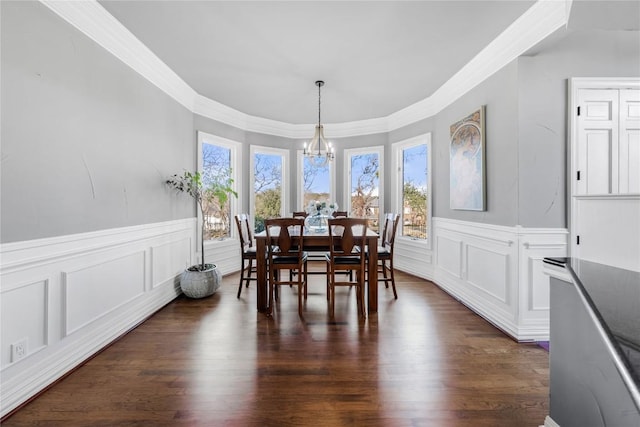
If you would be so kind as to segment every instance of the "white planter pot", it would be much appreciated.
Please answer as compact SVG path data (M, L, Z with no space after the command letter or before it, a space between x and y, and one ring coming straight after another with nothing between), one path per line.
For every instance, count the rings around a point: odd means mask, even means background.
M215 293L221 285L222 281L222 275L215 264L206 264L207 269L203 271L196 270L191 267L183 272L180 282L182 291L187 297L194 298L201 298L209 296Z

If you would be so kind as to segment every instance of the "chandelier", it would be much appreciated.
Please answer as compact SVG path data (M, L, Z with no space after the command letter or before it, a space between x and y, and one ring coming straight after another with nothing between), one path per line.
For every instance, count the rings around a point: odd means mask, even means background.
M328 161L332 161L335 157L334 149L331 143L327 141L324 136L323 127L321 123L321 103L320 88L324 85L324 81L319 80L314 83L318 88L318 123L315 127L315 131L312 139L304 144L304 154L315 166L322 166L326 165Z

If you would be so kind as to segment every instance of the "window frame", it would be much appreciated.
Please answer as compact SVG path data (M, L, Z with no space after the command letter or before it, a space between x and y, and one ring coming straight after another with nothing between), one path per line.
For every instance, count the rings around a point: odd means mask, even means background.
M279 155L283 158L281 182L281 186L282 196L280 217L286 217L289 211L290 201L289 176L288 172L290 168L290 153L288 149L262 146L251 144L249 152L249 184L250 192L249 201L250 223L255 225L255 220L254 216L255 208L255 194L254 190L255 170L255 154Z
M232 186L238 197L229 197L230 214L229 235L230 236L222 239L206 240L204 242L205 247L218 244L231 240L238 240L238 236L237 227L235 227L233 218L238 212L239 206L242 206L242 192L238 190L242 188L242 174L238 172L242 170L242 164L243 160L241 154L242 143L235 141L201 131L197 131L197 171L203 173L203 157L202 152L203 148L203 144L208 144L215 145L229 149L230 153L231 174L234 181ZM196 208L197 212L197 217L198 227L201 227L203 219L200 210ZM198 232L198 244L200 243L201 237Z
M432 167L433 162L431 132L400 141L392 144L392 163L391 188L395 190L391 202L392 209L400 215L400 221L404 222L403 189L404 182L403 175L403 154L405 149L412 148L417 146L426 144L427 154L427 235L426 239L418 239L405 236L400 233L402 223L398 228L398 233L396 236L396 242L409 242L413 245L423 246L430 249L432 244L433 228L432 197L433 190L432 181L433 170Z
M384 169L385 171L384 163L384 146L369 146L371 147L366 147L347 149L344 150L344 169L345 185L344 192L346 200L344 205L346 211L351 212L351 185L352 181L351 168L352 163L351 159L353 156L365 154L378 154L379 162L379 192L378 197L379 201L378 224L382 225L385 212ZM381 228L379 232L383 232Z
M297 178L297 198L296 211L302 211L306 210L307 206L303 206L304 198L304 185L303 181L304 159L304 154L303 150L297 150L297 171L299 171ZM338 203L339 207L343 206L340 200L337 200L336 193L336 173L335 160L329 162L329 168L330 186L329 200Z

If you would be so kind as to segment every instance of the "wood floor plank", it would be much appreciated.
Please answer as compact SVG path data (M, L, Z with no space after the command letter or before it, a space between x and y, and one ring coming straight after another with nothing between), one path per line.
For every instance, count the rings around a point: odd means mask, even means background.
M535 345L515 342L428 281L397 272L398 301L393 298L392 290L380 285L378 314L359 320L353 290L337 289L335 319L328 319L323 276L312 276L302 322L298 316L296 290L283 287L274 318L256 312L255 288L243 291L241 299L236 299L238 275L225 276L222 287L213 297L197 300L179 298L3 422L3 426L348 426L507 426L538 427L548 413L548 352Z

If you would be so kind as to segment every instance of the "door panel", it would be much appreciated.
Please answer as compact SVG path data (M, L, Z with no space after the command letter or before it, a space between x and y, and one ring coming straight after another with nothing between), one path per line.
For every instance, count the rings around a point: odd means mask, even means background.
M632 89L620 90L620 144L619 153L620 193L640 193L640 90Z
M579 91L578 105L580 106L580 114L578 118L578 136L577 147L578 169L582 175L577 184L577 193L581 195L592 194L609 194L618 192L618 147L617 142L618 136L619 90L584 89Z

